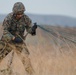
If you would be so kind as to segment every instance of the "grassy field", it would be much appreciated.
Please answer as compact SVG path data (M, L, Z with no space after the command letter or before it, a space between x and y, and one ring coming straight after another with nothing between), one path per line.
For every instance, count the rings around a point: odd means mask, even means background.
M33 37L29 36L28 38L27 36L27 44L31 54L30 55L31 61L34 69L36 73L35 75L76 75L76 29L70 28L63 28L47 26L48 27L44 27L50 30L51 32L49 33L43 30L39 29L37 31L37 36Z
M31 36L30 34L27 36L26 41L25 41L29 50L30 54L29 56L32 67L34 71L33 75L76 75L76 28L70 27L72 28L68 27L65 28L65 27L48 26L43 26L46 30L47 28L49 32L46 31L40 28L37 29L37 35L35 36ZM28 75L25 72L24 67L18 55L17 54L16 52L14 55L12 66L11 66L13 73L10 74L12 75ZM10 53L4 58L0 64L0 69L5 69L7 67L8 63L9 59L10 60L12 52ZM4 75L9 75L8 73ZM2 35L2 30L1 33Z

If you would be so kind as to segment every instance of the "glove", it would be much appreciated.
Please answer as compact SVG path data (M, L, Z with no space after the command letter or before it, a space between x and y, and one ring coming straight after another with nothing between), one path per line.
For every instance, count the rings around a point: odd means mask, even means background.
M32 31L31 34L32 35L36 35L36 31Z
M14 38L13 42L18 43L22 43L24 41L19 37L15 37L15 40Z
M31 33L31 35L36 35L36 31L37 27L36 23L35 23L31 30L32 30Z

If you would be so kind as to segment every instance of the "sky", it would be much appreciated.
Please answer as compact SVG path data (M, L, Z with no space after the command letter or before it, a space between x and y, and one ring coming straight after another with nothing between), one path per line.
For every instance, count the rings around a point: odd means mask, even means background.
M14 3L18 2L22 2L24 5L26 9L25 13L37 14L48 15L62 15L66 16L75 17L76 19L76 0L0 0L0 13L3 14L7 14L11 12L12 12L12 10Z

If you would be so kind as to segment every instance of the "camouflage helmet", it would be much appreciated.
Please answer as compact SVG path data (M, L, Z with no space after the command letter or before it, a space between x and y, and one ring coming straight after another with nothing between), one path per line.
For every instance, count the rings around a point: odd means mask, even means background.
M12 13L16 13L20 12L24 13L25 9L25 7L22 2L16 2L13 7L12 11L14 12Z

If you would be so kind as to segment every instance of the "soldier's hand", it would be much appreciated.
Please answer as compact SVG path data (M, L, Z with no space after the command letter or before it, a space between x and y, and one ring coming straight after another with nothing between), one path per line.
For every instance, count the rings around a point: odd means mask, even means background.
M32 30L31 35L36 35L37 24L35 22L33 26L32 25Z
M31 35L35 36L33 35L36 35L36 31L33 31L32 30Z
M12 40L15 40L15 37L13 37Z

